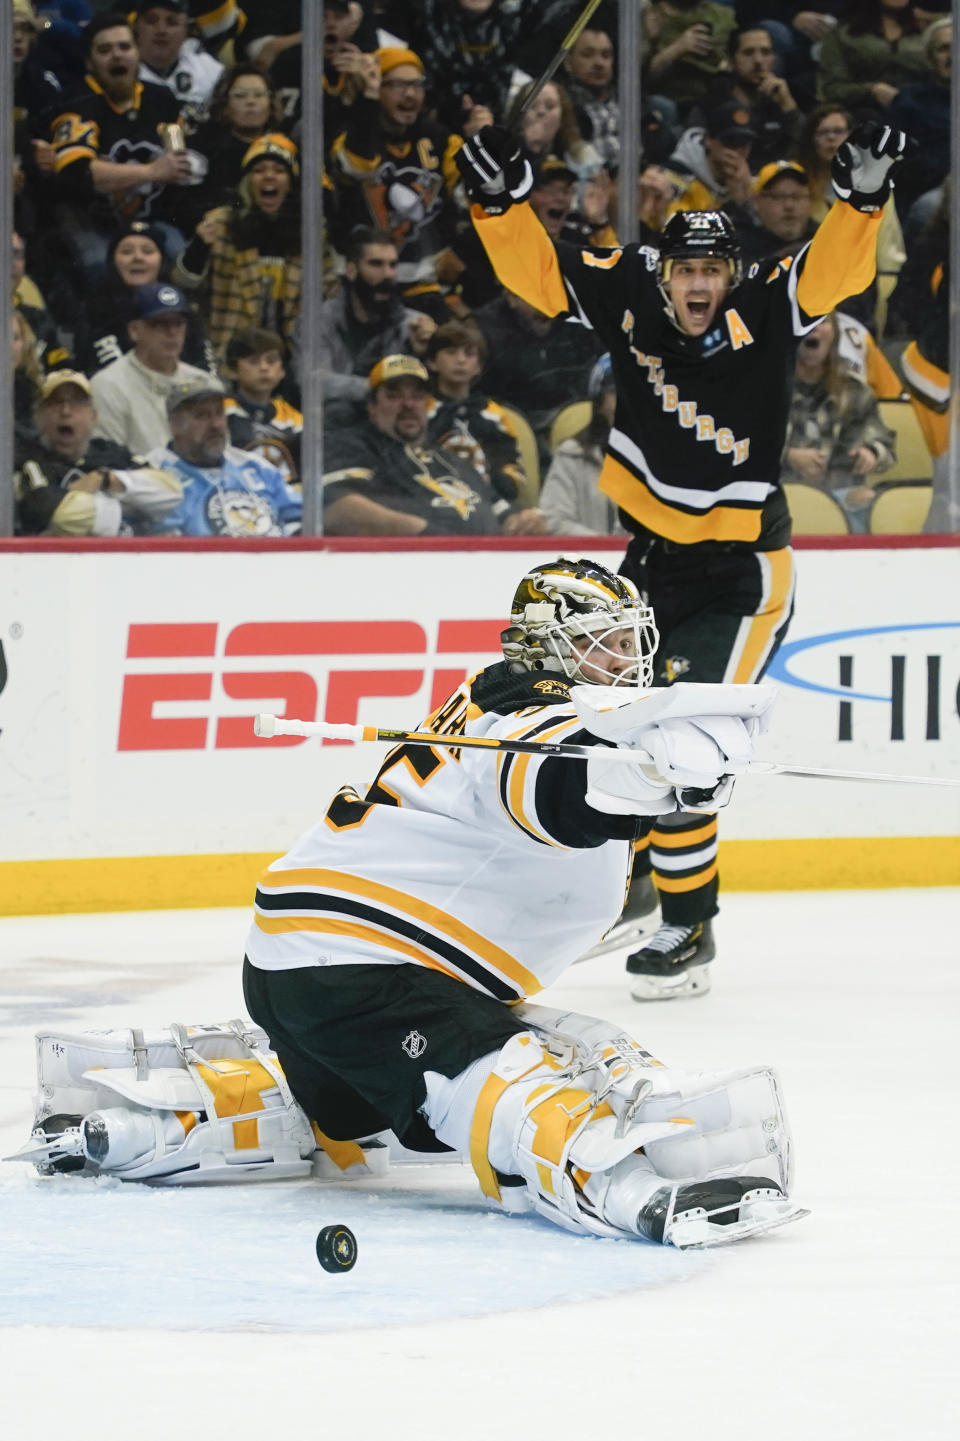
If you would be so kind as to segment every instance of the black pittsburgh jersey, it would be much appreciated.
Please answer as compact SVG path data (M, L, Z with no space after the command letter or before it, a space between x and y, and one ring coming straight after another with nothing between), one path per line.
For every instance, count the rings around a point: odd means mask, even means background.
M487 478L450 451L427 444L406 444L383 433L369 421L333 432L325 455L324 504L328 507L350 494L361 495L391 510L422 517L427 521L429 535L467 535L498 534L499 528L495 506L496 497Z
M778 482L797 340L844 296L864 289L873 276L876 228L873 220L838 202L809 246L793 259L771 260L751 266L743 282L731 291L711 330L701 338L685 335L669 320L657 282L658 251L646 244L598 250L551 243L528 205L514 207L501 217L486 217L475 207L474 220L501 281L547 314L569 313L571 318L594 329L610 353L619 398L599 485L621 508L627 527L683 544L711 541L768 549L780 548L789 540L789 515Z
M182 197L183 187L147 184L109 195L98 194L93 188L89 173L92 160L100 159L120 164L134 162L147 165L163 153L162 126L179 121L180 105L168 87L138 81L128 105L115 107L97 82L87 75L83 89L66 98L55 112L51 125L51 140L55 153L55 166L59 186L73 198L90 206L93 217L114 225L122 220L171 218L178 194Z

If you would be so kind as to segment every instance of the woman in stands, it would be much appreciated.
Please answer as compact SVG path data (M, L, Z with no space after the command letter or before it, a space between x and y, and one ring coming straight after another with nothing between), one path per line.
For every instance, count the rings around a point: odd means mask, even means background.
M89 377L131 349L132 343L127 327L134 314L134 293L139 286L169 280L169 268L165 261L160 234L143 222L133 222L115 236L107 255L107 279L104 288L86 300L76 324L73 346L77 368ZM213 369L213 356L202 317L196 311L189 316L187 336L182 358L186 363L201 368Z
M554 80L545 85L529 110L520 116L521 109L532 88L532 84L525 86L517 95L508 113L506 121L507 128L513 130L519 125L523 145L534 161L554 154L581 179L594 175L601 167L601 159L594 147L582 137L571 98L565 88Z
M804 483L829 492L843 508L852 532L866 532L869 508L877 494L870 481L892 465L895 459L895 436L880 417L874 392L850 373L838 356L839 329L834 315L828 315L800 342L783 465L781 483Z
M298 151L291 139L279 132L268 132L251 144L243 159L243 177L238 188L239 208L224 206L207 212L175 266L175 283L188 291L200 292L212 343L219 359L224 360L227 343L236 331L252 327L277 331L289 348L294 342L300 299L302 269L301 212Z
M852 117L845 108L826 102L816 107L808 116L798 139L794 158L800 163L810 179L811 207L811 218L817 225L821 222L837 197L832 183L831 168L833 159L852 128Z
M190 149L203 155L207 163L207 176L196 192L195 223L208 210L234 203L237 188L243 177L243 159L253 142L261 136L279 128L279 105L273 80L259 65L251 63L235 64L222 75L211 98L210 117L190 139Z

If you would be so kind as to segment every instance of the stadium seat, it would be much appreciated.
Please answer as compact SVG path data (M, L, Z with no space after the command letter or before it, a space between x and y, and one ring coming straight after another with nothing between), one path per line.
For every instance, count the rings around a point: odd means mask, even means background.
M888 400L879 402L880 417L896 434L897 459L890 469L874 477L870 483L879 486L906 481L930 481L932 477L932 461L929 450L913 406L908 400Z
M518 487L518 501L523 505L529 507L537 506L540 488L540 471L537 441L529 421L519 412L499 402L507 424L514 433L518 443L521 459L526 476L526 485Z
M591 401L579 401L568 405L559 412L552 423L549 434L549 442L551 453L565 439L572 437L584 429L591 419L592 405Z
M793 522L794 532L799 535L848 535L850 528L846 515L839 503L828 493L813 486L800 483L785 483L783 487Z
M922 485L897 485L885 488L879 492L871 508L868 525L870 534L917 534L921 532L931 504L932 486Z

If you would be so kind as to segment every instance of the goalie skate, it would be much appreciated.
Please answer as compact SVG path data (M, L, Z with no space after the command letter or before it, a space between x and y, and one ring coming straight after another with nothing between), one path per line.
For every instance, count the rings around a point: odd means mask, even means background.
M683 1249L714 1247L759 1235L809 1215L809 1211L796 1205L771 1178L760 1176L738 1176L662 1188L644 1205L638 1220L638 1230L648 1238Z

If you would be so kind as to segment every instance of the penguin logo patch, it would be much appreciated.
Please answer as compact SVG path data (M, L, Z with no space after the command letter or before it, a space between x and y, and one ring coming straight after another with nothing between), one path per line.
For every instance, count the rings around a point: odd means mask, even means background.
M690 662L685 656L666 657L663 666L663 672L668 684L672 684L690 670Z
M427 1045L427 1039L416 1029L410 1031L401 1044L404 1051L411 1059L417 1059L425 1052Z

